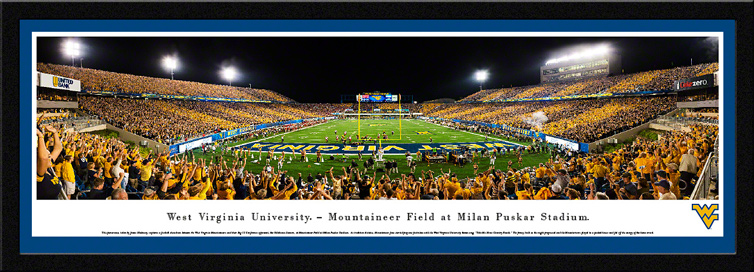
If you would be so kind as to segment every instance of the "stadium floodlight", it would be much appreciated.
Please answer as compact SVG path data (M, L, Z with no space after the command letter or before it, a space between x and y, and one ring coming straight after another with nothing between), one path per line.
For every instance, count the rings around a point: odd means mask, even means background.
M475 75L476 80L480 82L480 91L482 90L482 86L485 80L486 81L487 79L489 74L487 70L480 70L476 72Z
M609 52L609 47L605 45L603 45L598 47L594 50L596 55L601 55L605 54Z
M605 45L601 45L579 52L572 53L558 58L550 59L546 61L545 65L548 65L566 61L581 59L590 58L607 54L610 50L609 46Z
M224 68L221 73L223 78L229 81L229 85L233 86L232 85L232 81L236 76L236 72L235 68L231 67L226 67L228 68Z
M72 40L69 40L64 43L63 48L63 52L64 50L65 54L70 56L72 60L72 66L75 66L75 57L77 57L81 55L81 44L77 42Z
M165 68L170 70L171 74L171 80L175 79L174 78L174 71L177 67L177 58L170 56L166 56L163 60L163 65Z

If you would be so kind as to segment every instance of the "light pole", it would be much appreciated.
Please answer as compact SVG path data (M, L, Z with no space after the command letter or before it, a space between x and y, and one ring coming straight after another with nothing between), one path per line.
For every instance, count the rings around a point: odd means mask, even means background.
M171 80L174 80L174 71L177 67L177 58L169 56L166 56L163 60L163 64L165 68L170 70L171 76Z
M482 89L484 81L488 78L488 71L486 70L480 70L475 73L475 76L476 80L480 82L480 92Z
M72 66L76 67L75 66L75 58L81 54L81 49L80 51L81 46L78 42L72 41L67 41L64 45L64 49L65 53L71 57L72 62Z
M226 67L228 68L224 68L221 73L223 78L229 81L229 86L232 86L232 81L235 77L236 76L236 72L235 68L231 67Z

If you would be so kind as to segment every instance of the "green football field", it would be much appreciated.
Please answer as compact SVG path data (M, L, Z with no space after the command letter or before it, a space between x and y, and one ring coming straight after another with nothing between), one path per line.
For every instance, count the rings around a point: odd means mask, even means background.
M360 123L361 130L361 136L377 137L378 134L387 133L388 140L382 142L397 143L405 143L409 144L430 143L430 136L433 143L449 143L480 142L485 141L485 136L481 134L460 131L438 125L415 119L395 120L364 120L362 119ZM343 132L347 133L346 138L351 136L354 141L357 139L359 124L358 120L334 120L329 122L286 134L284 139L285 143L314 143L321 144L325 143L325 137L328 137L329 143L337 143L336 136L343 137ZM280 142L282 135L277 135L269 138L260 140L262 142ZM487 141L508 140L493 136L489 136Z
M391 143L402 143L413 144L428 143L431 136L434 143L450 143L481 142L485 141L485 135L456 130L419 120L401 120L403 135L399 140L399 125L398 120L361 120L362 135L375 135L384 131L388 134ZM332 120L332 121L293 132L274 135L266 138L258 139L252 139L228 144L234 146L252 142L265 142L270 143L279 142L281 135L285 135L285 143L325 144L325 136L330 137L330 143L334 142L336 129L341 137L344 131L355 137L358 127L356 120ZM337 175L342 172L341 168L350 165L351 160L355 160L361 167L364 161L359 161L358 156L353 154L335 155L335 160L330 160L328 154L325 161L321 163L315 162L315 156L311 154L307 155L309 162L298 162L298 155L291 157L292 153L288 153L281 170L287 170L292 174L302 173L304 175L322 173L334 166ZM540 163L546 162L552 154L546 153L524 155L522 165L518 165L516 155L509 153L498 157L494 165L498 169L506 169L508 161L513 161L516 168L527 167L533 167ZM424 162L417 165L416 171L419 175L422 170L438 172L450 170L463 178L473 176L474 172L472 165L461 167L446 163L438 163L428 164ZM261 161L257 152L253 152L254 158L249 157L246 169L258 174L265 165L267 157L265 152ZM386 155L385 158L399 163L399 172L404 174L410 172L406 166L406 157L402 155ZM530 142L520 142L505 137L488 135L488 141L497 141L501 140L529 146ZM479 167L483 171L492 166L488 158L475 158L475 162ZM220 155L219 151L205 154L200 151L192 152L198 158L210 159L214 156ZM226 153L222 158L231 165L235 160L231 155ZM277 164L273 158L270 165L276 168ZM391 178L400 177L392 173ZM390 135L393 130L396 135ZM365 154L364 160L369 156Z

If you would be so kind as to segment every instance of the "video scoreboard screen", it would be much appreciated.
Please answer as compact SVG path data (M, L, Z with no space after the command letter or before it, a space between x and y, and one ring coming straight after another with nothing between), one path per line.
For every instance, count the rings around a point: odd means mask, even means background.
M365 94L361 94L357 96L360 102L398 102L399 100L399 95L395 95L386 93L369 93Z

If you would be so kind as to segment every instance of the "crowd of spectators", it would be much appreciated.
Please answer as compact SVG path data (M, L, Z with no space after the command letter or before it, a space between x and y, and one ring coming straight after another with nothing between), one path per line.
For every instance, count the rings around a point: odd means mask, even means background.
M622 75L596 77L567 82L546 83L537 85L484 90L475 93L461 100L463 102L496 101L510 99L558 97L576 95L583 95L603 93L630 93L655 90L669 90L673 88L673 81L712 73L717 70L717 63L707 63L692 66L678 67L670 69L658 70Z
M425 116L481 122L539 131L548 134L587 143L592 142L639 125L675 109L675 98L671 96L658 96L656 97L632 97L560 101L505 103L478 103L446 104L435 107L432 111L424 113ZM548 119L538 123L530 120L535 112L540 112Z
M349 103L341 103L337 104L333 103L303 103L299 104L290 104L286 105L298 110L299 110L319 116L332 116L333 113L341 113L348 109L352 109L353 104Z
M45 110L38 111L37 116L39 122L45 125L57 123L62 123L85 119L89 117L84 116L80 116L76 111L69 109L47 109Z
M106 97L81 97L80 102L80 108L106 122L130 132L156 141L163 144L169 144L194 137L218 132L223 129L233 129L242 127L243 125L190 110L181 108L175 104L167 101L143 99L129 99Z
M541 138L528 136L527 135L510 130L502 129L498 127L492 127L470 123L465 123L446 120L431 119L427 119L426 121L432 123L452 128L458 130L480 133L489 134L504 140L512 141L510 140L521 142L536 142L541 141Z
M60 101L77 101L77 96L75 92L58 90L47 89L37 88L37 100Z
M141 94L155 94L212 97L231 98L287 102L294 102L291 99L271 90L238 87L168 79L134 75L64 65L37 63L37 71L67 77L81 81L81 88L90 92L104 91L109 92Z
M182 100L136 99L107 97L83 96L80 101L80 108L86 111L102 120L125 130L165 144L171 144L201 136L205 136L223 130L229 130L263 124L299 119L328 116L326 108L314 113L307 111L303 104L251 103L219 102L206 102Z
M181 200L260 200L265 199L298 200L340 199L345 200L468 200L612 200L616 199L667 200L683 199L691 194L708 153L713 150L719 127L712 125L693 125L691 132L674 131L663 134L659 140L639 138L622 148L608 154L586 154L535 143L529 148L484 150L481 156L493 158L503 152L511 152L521 157L525 153L550 153L549 161L534 167L519 168L510 161L506 169L497 169L493 166L483 169L475 167L474 178L462 178L451 172L414 171L415 165L408 174L397 169L380 175L366 163L364 169L354 161L337 170L333 168L315 176L278 170L273 167L265 167L257 173L248 170L249 156L252 151L234 150L228 152L234 157L231 164L224 160L198 160L190 153L172 156L166 153L145 154L114 139L105 139L95 135L77 133L73 131L61 132L52 126L43 126L38 129L37 174L37 199ZM417 154L417 160L428 156L430 151ZM267 153L268 159L278 155ZM366 160L375 160L367 155Z
M709 108L698 108L693 110L694 113L719 113L719 108L715 107L711 107Z
M678 96L678 102L687 102L700 101L717 100L719 97L718 93L712 93L708 94L700 94L692 95Z

